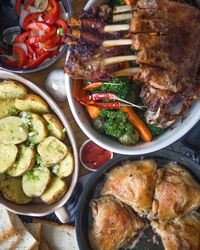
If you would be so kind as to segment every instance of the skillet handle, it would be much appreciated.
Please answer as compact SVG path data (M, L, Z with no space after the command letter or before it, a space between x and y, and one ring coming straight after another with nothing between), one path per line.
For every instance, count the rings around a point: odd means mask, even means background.
M66 207L63 206L63 207L58 208L55 212L55 214L60 221L60 222L64 224L69 222L70 220L70 215L66 208Z

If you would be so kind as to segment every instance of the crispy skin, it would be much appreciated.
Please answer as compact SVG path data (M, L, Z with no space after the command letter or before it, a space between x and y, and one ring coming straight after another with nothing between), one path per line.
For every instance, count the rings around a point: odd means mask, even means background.
M153 195L156 179L156 174L157 166L155 160L141 160L137 161L133 161L126 163L121 166L117 167L112 170L107 174L107 178L104 184L104 186L101 192L102 195L112 195L133 208L140 215L145 215L149 213L151 209L153 199Z
M172 163L158 170L158 178L157 178L153 204L152 206L152 210L150 218L153 219L157 219L161 222L165 223L172 219L182 216L187 213L197 208L200 204L200 187L194 180L190 173L186 170L180 166Z
M151 224L154 229L161 237L165 250L199 250L200 248L200 218L199 214L197 214L193 212L193 213L189 214L186 216L176 221L173 221L168 224L161 224L157 222L153 221Z
M134 214L132 210L128 207L117 200L111 196L104 196L99 199L91 201L90 205L92 210L92 214L93 220L91 229L89 232L89 240L91 245L94 250L116 250L130 243L137 237L140 232L145 226L146 222Z

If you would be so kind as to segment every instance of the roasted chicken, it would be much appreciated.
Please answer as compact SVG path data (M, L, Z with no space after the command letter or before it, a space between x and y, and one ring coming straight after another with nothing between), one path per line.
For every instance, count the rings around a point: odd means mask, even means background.
M192 211L200 206L200 187L190 174L190 173L180 166L172 163L162 168L158 169L157 173L158 175L155 188L154 199L150 219L158 220L162 223L166 223L171 220L182 216L187 213Z
M90 205L92 212L92 217L93 219L90 231L89 232L89 240L93 250L116 250L127 246L135 240L138 236L140 232L145 228L146 222L142 219L135 215L133 211L128 207L117 200L111 196L104 196L99 199L91 201Z
M110 171L107 175L107 177L100 195L112 195L133 208L140 216L147 215L151 210L156 179L157 163L153 160L142 160L138 161L133 161L122 164L122 166L117 167Z
M154 221L150 224L154 229L160 236L162 240L165 250L199 250L200 248L200 215L193 212L180 219L176 221L172 221L168 224L164 224Z

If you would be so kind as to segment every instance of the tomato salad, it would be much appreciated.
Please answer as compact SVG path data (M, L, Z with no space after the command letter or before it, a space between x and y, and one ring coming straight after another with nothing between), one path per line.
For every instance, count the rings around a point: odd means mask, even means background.
M58 55L64 42L64 38L68 28L66 21L63 17L67 13L63 13L64 9L62 4L56 0L28 0L24 2L24 4L22 0L16 0L15 9L16 13L20 18L20 25L22 29L21 33L14 37L12 44L12 55L7 55L6 51L4 51L4 65L11 67L9 68L30 69L35 68L49 60L54 57Z

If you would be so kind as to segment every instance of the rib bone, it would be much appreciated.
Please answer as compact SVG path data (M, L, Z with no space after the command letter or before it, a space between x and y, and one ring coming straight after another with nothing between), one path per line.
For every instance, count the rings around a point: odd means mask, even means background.
M127 12L132 10L131 6L129 5L125 5L123 6L116 6L113 11L114 15L116 13Z
M129 76L139 73L141 73L141 71L139 67L135 67L131 68L128 68L120 70L114 73L115 78L116 77L123 76Z
M125 31L129 30L130 26L129 24L122 24L118 25L106 25L104 28L104 32L112 32L121 31Z
M129 61L135 61L137 58L137 56L133 55L128 55L124 56L118 56L107 58L104 59L104 63L105 65L109 65L113 64L118 63Z
M103 47L110 47L115 46L128 45L132 45L133 41L130 39L121 39L117 40L108 40L103 42Z
M113 22L123 21L126 20L130 20L131 19L133 15L128 13L129 14L124 14L114 15L113 18Z

